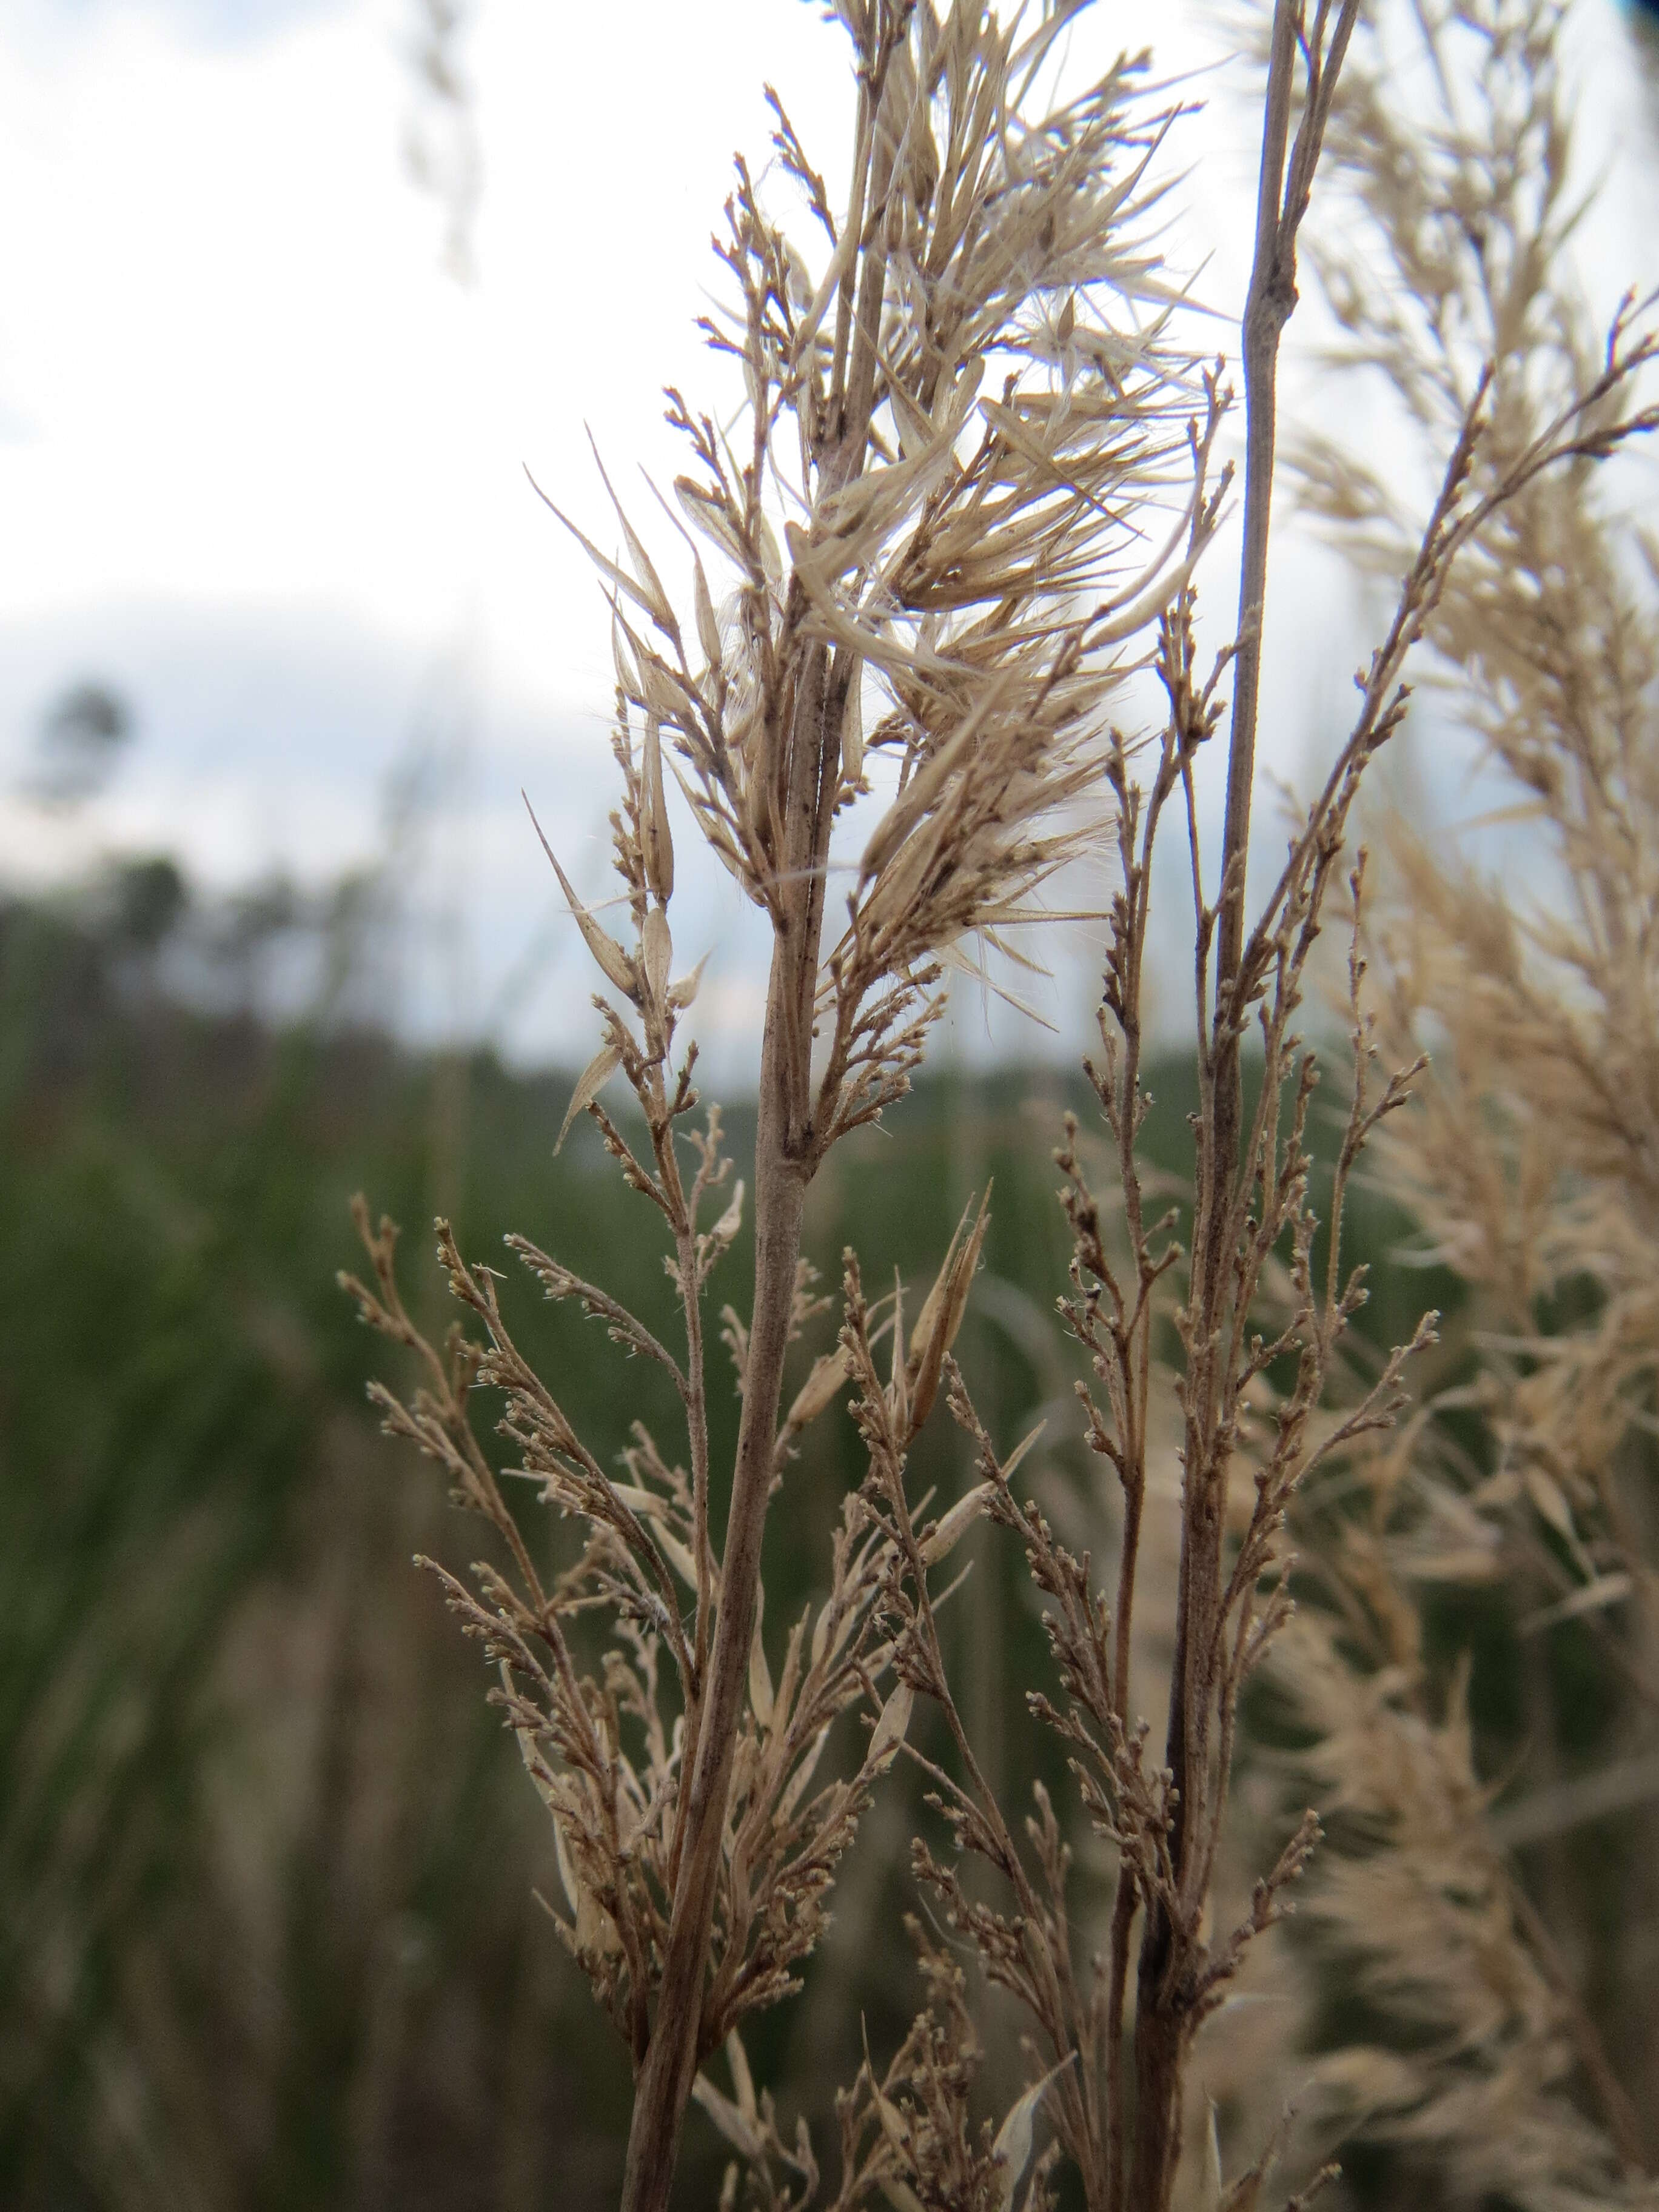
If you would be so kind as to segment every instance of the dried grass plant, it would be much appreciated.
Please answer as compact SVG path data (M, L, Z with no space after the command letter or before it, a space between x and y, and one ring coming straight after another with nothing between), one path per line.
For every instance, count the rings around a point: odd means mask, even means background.
M1627 312L1597 360L1540 352L1551 388L1521 427L1503 340L1444 394L1438 493L1394 560L1398 595L1319 790L1263 898L1245 896L1281 335L1295 306L1298 238L1358 20L1358 0L1278 0L1265 82L1255 261L1243 331L1243 547L1235 615L1201 653L1195 574L1223 517L1233 471L1217 463L1232 390L1186 343L1186 296L1155 250L1173 107L1129 59L1077 94L1052 90L1073 4L1009 27L970 1L838 0L857 87L847 204L837 208L775 97L775 167L805 204L817 248L788 237L741 161L720 248L728 305L706 333L743 375L733 425L670 392L690 584L679 612L635 522L617 504L617 561L584 538L611 599L617 673L615 860L629 927L617 937L558 875L602 978L603 1044L573 1095L664 1238L684 1338L672 1347L606 1291L522 1238L509 1242L549 1298L572 1302L668 1377L683 1419L672 1443L641 1428L621 1469L598 1463L515 1340L498 1279L439 1227L440 1257L463 1316L441 1346L428 1342L398 1291L392 1229L360 1216L372 1277L349 1282L364 1317L419 1363L413 1397L377 1393L389 1429L424 1450L495 1532L499 1555L446 1595L496 1670L498 1699L551 1819L568 1910L560 1930L631 2051L637 2081L623 2205L661 2212L694 2094L739 2154L726 2191L769 2206L1039 2207L1064 2161L1092 2212L1163 2212L1173 2198L1193 2042L1315 1850L1313 1814L1290 1824L1232 1925L1212 1913L1244 1689L1291 1615L1284 1524L1299 1490L1392 1422L1410 1345L1336 1404L1361 1283L1340 1256L1343 1199L1366 1138L1407 1098L1410 1072L1382 1077L1354 950L1351 1096L1330 1200L1314 1212L1308 1122L1319 1065L1299 1033L1310 959L1334 900L1358 908L1364 868L1347 835L1366 767L1401 724L1407 654L1474 605L1499 539L1650 420L1626 403L1654 339ZM785 1403L785 1364L818 1309L800 1249L806 1188L831 1148L902 1095L965 939L1000 952L1103 819L1117 858L1092 1081L1109 1141L1109 1189L1097 1195L1073 1123L1056 1152L1074 1253L1060 1318L1088 1365L1081 1417L1121 1515L1109 1588L1015 1485L1024 1453L990 1435L953 1356L988 1218L971 1206L913 1320L902 1291L872 1300L848 1255L840 1336ZM939 1826L914 1849L933 1927L915 1924L929 2001L898 2052L867 2062L842 2102L842 2178L825 2196L812 2142L787 2134L750 2079L740 2024L791 1990L858 1820L901 1751L927 1769ZM716 1110L699 1111L685 1028L698 975L674 972L675 844L690 825L769 921L773 941L751 1174L756 1274L749 1311L722 1317L742 1403L724 1530L714 1525L707 1286L743 1219ZM939 1623L956 1546L985 1516L1018 1542L1043 1605L1054 1678L1030 1692L1031 1726L1056 1734L1112 1873L1099 1933L1076 1894L1070 1831L1044 1792L1024 1818L989 1785L953 1691ZM1189 1207L1158 1219L1139 1146L1156 843L1171 812L1188 847L1199 1098ZM801 1432L844 1399L868 1459L829 1544L829 1595L780 1637L763 1621L761 1538ZM1167 1720L1156 1751L1130 1688L1146 1516L1167 1512L1176 1583ZM997 2128L973 2117L975 2037L963 1960L1023 2009L1033 2078ZM910 1486L911 1445L937 1407L969 1438L977 1480L937 1515ZM502 1474L525 1475L580 1538L546 1565L504 1497ZM1200 855L1195 769L1212 742L1230 750L1221 853ZM1203 2192L1241 2212L1261 2200L1274 2135L1224 2190L1218 2166ZM842 811L869 797L843 911L828 921ZM1161 684L1163 721L1127 735L1133 672ZM939 1717L939 1759L907 1741L917 1698ZM1149 1480L1164 1437L1177 1437L1178 1490ZM474 1423L479 1390L505 1401L492 1446ZM639 1113L626 1129L601 1097L620 1074ZM836 1720L859 1708L872 1725L861 1754ZM725 2047L731 2094L704 2071Z
M1381 1179L1419 1224L1418 1256L1453 1271L1466 1296L1439 1381L1407 1431L1362 1471L1368 1511L1324 1547L1343 1632L1304 1621L1284 1680L1321 1740L1316 1757L1333 1797L1356 1814L1356 1850L1328 1862L1318 1913L1331 1939L1360 1963L1383 2021L1413 2046L1344 2053L1343 2084L1380 2134L1450 2161L1463 2194L1551 2208L1650 2198L1659 2146L1652 2124L1646 1852L1614 1887L1624 1966L1601 1960L1602 2014L1624 2030L1617 2069L1582 1995L1598 1948L1567 1883L1530 1895L1516 1854L1659 1795L1654 1754L1658 1577L1652 1445L1659 1286L1654 1236L1659 1051L1654 959L1659 855L1659 544L1630 510L1641 481L1595 465L1631 418L1606 371L1566 247L1579 219L1559 4L1438 3L1363 38L1351 60L1332 149L1355 217L1321 270L1353 366L1382 374L1419 439L1437 442L1484 378L1489 420L1474 481L1498 484L1591 389L1607 434L1498 507L1449 580L1427 629L1438 713L1476 739L1515 856L1499 876L1395 823L1387 895L1374 920L1378 1013L1389 1051L1431 1047L1431 1066L1378 1150ZM1448 1680L1428 1656L1424 1612L1454 1591L1483 1592L1510 1620L1528 1687L1530 1785L1493 1810L1506 1777L1483 1783L1464 1665ZM1328 443L1307 441L1297 457L1304 495L1364 567L1386 574L1401 558L1410 525L1385 485ZM1402 70L1423 92L1409 137L1400 125Z

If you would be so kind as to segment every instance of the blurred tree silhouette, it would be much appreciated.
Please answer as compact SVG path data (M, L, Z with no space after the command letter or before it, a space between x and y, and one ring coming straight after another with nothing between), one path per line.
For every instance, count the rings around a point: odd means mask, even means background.
M168 855L157 855L118 862L112 872L112 933L116 939L147 953L155 951L180 923L190 904L189 887L178 863Z
M41 804L67 809L82 804L101 790L134 729L132 711L122 693L103 680L89 678L72 683L45 714L40 727L36 761L28 787Z

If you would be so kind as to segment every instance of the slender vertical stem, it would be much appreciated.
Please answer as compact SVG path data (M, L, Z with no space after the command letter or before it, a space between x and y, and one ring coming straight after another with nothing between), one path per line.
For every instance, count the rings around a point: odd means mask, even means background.
M1180 1902L1181 1925L1161 1902L1149 1903L1141 1944L1135 2036L1136 2101L1133 2162L1127 2201L1139 2212L1166 2212L1180 2152L1179 2083L1189 2019L1184 1968L1202 1903L1191 1895L1193 1866L1205 1858L1216 1620L1226 1468L1217 1431L1224 1322L1233 1276L1228 1230L1235 1210L1243 1099L1237 1007L1276 430L1276 369L1280 336L1296 303L1294 243L1329 96L1306 111L1296 148L1294 204L1287 208L1285 184L1296 65L1305 20L1300 0L1276 0L1265 100L1255 254L1242 333L1246 398L1246 493L1226 812L1222 848L1211 1079L1206 1083L1189 1308L1182 1543L1166 1751L1176 1791L1170 1846ZM1322 4L1308 51L1313 76L1326 13Z
M701 1285L698 1280L696 1223L680 1181L675 1155L672 1117L665 1117L656 1147L660 1173L676 1210L675 1232L687 1345L686 1418L692 1469L696 1608L690 1677L686 1693L686 1734L683 1753L684 1771L694 1771L697 1758L703 1711L703 1691L708 1672L714 1579L708 1525L709 1445ZM669 1864L669 1881L676 1882L685 1832L685 1804L677 1808Z
M1243 942L1243 866L1249 843L1276 430L1276 368L1280 335L1296 302L1293 252L1281 214L1299 11L1295 0L1276 0L1259 177L1255 255L1242 331L1246 406L1245 502L1226 810L1222 854L1217 976L1218 1001L1237 978Z
M1212 1463L1219 1364L1215 1354L1232 1277L1226 1227L1234 1207L1243 1106L1238 997L1276 431L1276 368L1281 332L1295 305L1294 225L1281 214L1294 73L1303 10L1298 0L1276 0L1264 113L1255 257L1242 334L1247 416L1245 507L1226 811L1221 861L1208 1159L1194 1255L1193 1335L1198 1374L1189 1376L1183 1542L1167 1753L1178 1790L1170 1851L1180 1878L1207 1784L1209 1681L1214 1596L1219 1580L1220 1502L1212 1493L1225 1480L1225 1468Z
M781 939L775 950L756 1158L757 1249L755 1301L715 1635L683 1829L683 1845L656 2015L636 2091L622 2196L623 2212L665 2212L672 2179L679 2131L698 2062L702 1991L732 1768L740 1722L799 1249L807 1176L787 1147L781 1074L781 1003L788 983L789 949Z
M1276 369L1281 335L1297 303L1296 240L1308 205L1338 80L1358 14L1359 0L1340 0L1332 21L1332 0L1319 0L1313 24L1306 22L1306 0L1276 0L1265 104L1254 258L1242 333L1246 398L1246 495L1216 971L1218 1003L1236 985L1243 942L1244 873L1249 843L1276 434ZM1304 102L1287 169L1286 154L1297 52L1304 54L1307 77Z
M816 643L804 652L787 728L781 735L783 830L757 1135L755 1297L715 1633L680 1834L680 1856L656 2017L635 2092L621 2212L665 2212L682 2120L699 2064L702 1996L733 1758L741 1718L805 1195L817 1152L811 1090L811 1037L842 718L855 664ZM880 232L892 170L892 133L880 131L878 82L870 104L873 140L861 100L860 156L871 168L866 222L872 249L848 273L846 295L857 294L839 435L820 475L819 495L830 497L862 471L867 447L886 273ZM796 583L785 626L798 623L802 608Z

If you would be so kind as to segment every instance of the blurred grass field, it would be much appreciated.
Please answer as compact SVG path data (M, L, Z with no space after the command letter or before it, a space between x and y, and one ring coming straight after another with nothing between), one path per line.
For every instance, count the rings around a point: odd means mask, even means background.
M356 1188L405 1224L404 1283L424 1320L444 1320L426 1224L448 1212L469 1255L500 1258L502 1231L520 1228L668 1328L671 1301L652 1217L622 1186L586 1123L553 1156L569 1079L511 1073L491 1056L418 1055L325 1015L275 1028L246 1012L194 1012L156 982L158 927L126 901L9 906L0 915L0 2202L25 2212L99 2208L596 2208L614 2201L629 2102L627 2067L534 1898L556 1881L550 1830L416 1550L463 1569L482 1540L444 1501L437 1478L380 1439L362 1393L380 1347L353 1324L333 1278L355 1261L347 1204ZM880 1131L842 1148L813 1194L807 1241L828 1294L852 1244L870 1285L929 1279L969 1194L994 1177L994 1221L962 1352L985 1418L1007 1440L1046 1417L1045 1510L1109 1536L1101 1470L1076 1448L1072 1353L1052 1318L1068 1250L1048 1157L1068 1103L1091 1126L1085 1087L1037 1066L1027 1073L928 1079ZM907 2022L915 1990L901 1942L909 1811L878 1804L842 1876L833 1930L801 1999L760 2023L753 2055L790 2100L831 2127L832 2087ZM982 1540L956 1610L969 1722L992 1772L1024 1796L1018 1693L1043 1674L1040 1633L1018 1562ZM603 1458L621 1450L631 1419L667 1415L656 1375L627 1364L594 1327L545 1309L526 1277L506 1289L521 1335ZM851 1422L837 1414L811 1431L768 1533L769 1620L786 1624L811 1593L842 1493L859 1478ZM1178 1057L1154 1071L1148 1152L1172 1171L1186 1157L1192 1074ZM941 1413L921 1442L917 1474L952 1492L968 1480L963 1445ZM698 2115L677 2201L713 2203L722 2159ZM1423 1282L1386 1276L1368 1326L1385 1341L1410 1326ZM751 1253L741 1241L711 1287L744 1310ZM730 1457L737 1399L715 1389L715 1467ZM1385 1246L1389 1230L1362 1196L1357 1241ZM741 1103L726 1115L739 1173L750 1133ZM827 1312L797 1352L804 1367L836 1328Z

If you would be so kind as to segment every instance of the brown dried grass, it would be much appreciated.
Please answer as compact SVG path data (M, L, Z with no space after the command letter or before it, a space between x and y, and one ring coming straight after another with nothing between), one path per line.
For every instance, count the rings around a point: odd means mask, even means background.
M840 1856L902 1752L927 1771L950 1850L919 1838L914 1864L944 1932L916 1924L928 2003L898 2053L869 2058L842 2105L842 2176L825 2202L1011 2209L1047 2203L1064 2161L1093 2212L1164 2212L1193 2112L1194 2040L1285 1909L1320 1835L1312 1811L1281 1827L1233 1917L1215 1900L1235 1885L1240 1698L1270 1650L1288 1667L1322 1747L1310 1763L1327 1799L1362 1808L1379 1832L1326 1878L1322 1910L1350 1929L1390 1918L1371 1987L1444 2023L1450 2073L1419 2057L1412 2131L1467 2142L1468 2190L1512 2185L1476 2141L1524 2090L1536 2136L1570 2063L1587 2063L1498 1855L1490 1854L1464 1735L1369 1674L1336 1626L1282 1641L1291 1614L1286 1521L1321 1474L1394 1466L1407 1360L1428 1325L1363 1378L1347 1354L1364 1287L1340 1255L1344 1197L1364 1148L1419 1075L1413 1010L1458 994L1471 1045L1536 1087L1532 1106L1508 1109L1519 1217L1502 1165L1489 1193L1467 1116L1485 1102L1439 1077L1390 1158L1463 1250L1583 1256L1583 1219L1609 1245L1597 1329L1571 1340L1574 1404L1628 1405L1645 1345L1619 1203L1584 1212L1582 1193L1641 1151L1620 1111L1649 1055L1642 950L1594 964L1654 845L1610 800L1594 744L1571 755L1559 623L1529 641L1504 594L1537 586L1541 616L1564 551L1576 643L1594 606L1617 696L1647 696L1635 623L1594 507L1592 465L1652 423L1632 410L1649 326L1626 311L1596 358L1517 307L1516 269L1548 262L1555 201L1541 214L1482 131L1501 103L1456 125L1445 174L1389 104L1355 4L1279 1L1270 33L1255 260L1244 330L1244 549L1237 621L1201 673L1196 580L1231 471L1212 465L1231 397L1180 345L1182 295L1147 241L1170 115L1127 60L1079 94L1043 104L1073 6L1026 29L960 4L841 0L858 86L848 205L831 209L776 100L774 151L822 236L816 256L786 234L740 161L719 247L730 306L706 325L745 404L735 429L669 393L685 441L690 607L678 611L633 520L603 577L614 622L619 798L614 842L629 926L616 937L559 872L607 990L603 1044L572 1097L657 1222L681 1305L684 1346L671 1348L598 1285L511 1241L549 1297L574 1301L672 1383L683 1441L642 1429L621 1476L599 1464L525 1358L491 1271L439 1249L464 1322L428 1344L400 1301L392 1231L362 1225L374 1281L350 1284L363 1316L422 1363L384 1413L495 1528L475 1589L445 1580L498 1677L495 1692L554 1824L566 1941L634 2055L636 2096L623 2203L667 2203L681 2118L695 2094L738 2154L725 2201L801 2207L820 2197L817 2152L756 2092L739 2031L811 1951ZM913 1322L902 1291L872 1300L848 1255L840 1336L785 1411L784 1362L823 1302L800 1257L805 1189L832 1147L905 1089L966 937L1007 949L1036 895L1101 818L1116 845L1098 1050L1089 1071L1109 1139L1105 1198L1069 1124L1056 1157L1074 1247L1064 1324L1091 1377L1079 1388L1085 1431L1119 1501L1114 1589L1014 1485L1031 1439L1007 1452L982 1422L953 1356L986 1223L971 1207ZM1399 516L1384 487L1322 455L1310 479L1402 581L1357 708L1265 902L1245 901L1279 340L1295 304L1297 241L1328 131L1404 280L1346 293L1338 263L1326 273L1361 352L1383 360L1437 451L1440 487L1425 522ZM1490 738L1602 872L1580 934L1539 947L1579 998L1540 1000L1540 965L1490 899L1445 893L1425 862L1413 881L1436 967L1391 954L1379 1032L1359 932L1364 853L1347 849L1367 767L1406 714L1407 655L1426 642L1471 673ZM704 1298L742 1218L716 1109L701 1127L671 928L677 829L689 820L773 932L752 1185L757 1279L746 1318L725 1310L743 1414L723 1536L712 1526ZM987 1517L1022 1548L1044 1607L1054 1680L1028 1705L1065 1748L1077 1802L1063 1820L1041 1788L1022 1819L988 1781L951 1685L939 1622L953 1552ZM1144 971L1163 823L1185 829L1197 943L1195 1158L1185 1210L1155 1218L1139 1147ZM828 1597L781 1634L763 1622L760 1537L796 1441L834 1402L850 1403L868 1472L831 1534ZM1331 1193L1316 1209L1308 1133L1319 1060L1300 1035L1305 990L1333 900L1352 917L1347 1001L1352 1081ZM970 2116L977 2045L961 1960L1001 1987L1029 2032L1031 2081L995 2130ZM1528 1443L1522 1486L1579 1555L1613 1521L1590 1424L1562 1474ZM1162 1554L1175 1584L1168 1720L1158 1749L1131 1698L1143 1564ZM1552 1181L1527 1166L1526 1120L1567 1114L1591 1062L1610 1076L1581 1000L1600 975L1620 1076L1571 1121L1577 1173ZM1480 178L1486 240L1512 240L1516 266L1477 255L1485 287L1453 328L1435 256ZM975 1480L945 1510L912 1494L913 1443L941 1401L970 1443ZM878 761L897 780L851 872L844 922L825 923L836 819ZM1547 96L1556 19L1546 0L1516 0L1490 68ZM1224 2189L1217 2153L1188 2162L1182 2200L1254 2207L1285 2130L1268 2128ZM1229 806L1219 866L1206 884L1193 788L1195 763L1228 724ZM547 1570L506 1504L514 1474L583 1533ZM1109 1924L1096 1938L1074 1918L1073 1836L1091 1835L1110 1869ZM1526 1437L1559 1443L1555 1376L1510 1393ZM1162 723L1127 737L1125 677L1151 668L1162 684ZM619 1073L644 1137L632 1140L600 1102ZM1593 2124L1561 2103L1581 2168L1601 2155ZM499 1393L506 1409L488 1449L473 1421L475 1394ZM948 1754L908 1740L916 1700L927 1700ZM872 1723L861 1755L837 1721L861 1707ZM1465 1962L1507 1960L1493 1997ZM1262 1059L1254 1103L1243 1074L1252 1034Z

